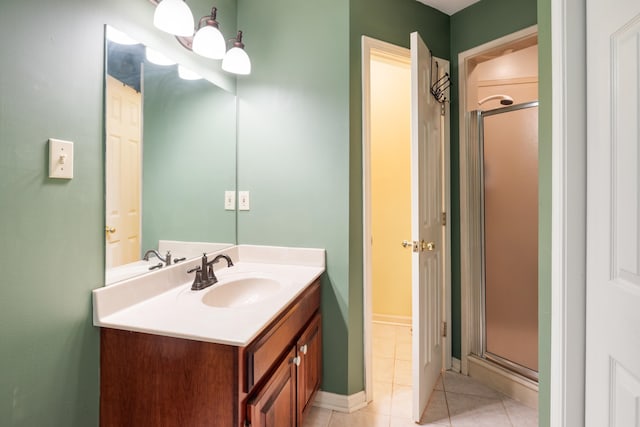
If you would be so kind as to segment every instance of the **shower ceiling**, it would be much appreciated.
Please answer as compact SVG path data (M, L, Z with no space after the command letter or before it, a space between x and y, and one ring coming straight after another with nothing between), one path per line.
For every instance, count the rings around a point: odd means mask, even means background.
M416 0L434 8L449 15L451 15L479 1L480 0Z

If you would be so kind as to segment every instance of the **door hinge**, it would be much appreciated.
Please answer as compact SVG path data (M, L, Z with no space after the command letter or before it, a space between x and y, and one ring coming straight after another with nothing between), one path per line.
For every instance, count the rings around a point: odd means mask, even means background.
M447 324L446 322L442 322L442 337L447 337Z
M442 212L441 217L441 224L442 226L446 226L447 222L447 217L446 212Z

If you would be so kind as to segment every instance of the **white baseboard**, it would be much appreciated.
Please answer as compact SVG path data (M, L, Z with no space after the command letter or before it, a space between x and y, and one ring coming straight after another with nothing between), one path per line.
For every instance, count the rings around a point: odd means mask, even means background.
M451 362L452 360L452 363L451 370L455 372L460 373L461 371L461 362L459 359L452 357Z
M316 395L313 405L320 408L329 409L340 412L349 413L354 412L367 406L366 397L364 390L351 395L343 395L326 392L319 390Z
M375 322L382 323L403 325L407 325L412 326L412 320L411 316L403 316L382 314L378 314L374 313L372 316L372 321Z
M469 376L502 393L534 409L538 409L538 385L536 382L503 368L496 364L474 356L469 356Z

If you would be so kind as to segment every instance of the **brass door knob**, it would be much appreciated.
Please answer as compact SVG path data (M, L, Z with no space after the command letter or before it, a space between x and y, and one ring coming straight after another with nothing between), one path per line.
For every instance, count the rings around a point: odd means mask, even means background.
M435 242L429 242L427 243L426 244L426 250L429 251L434 251L435 249ZM424 241L423 244L424 246Z
M116 232L116 228L107 226L105 226L105 232L108 233L112 234Z

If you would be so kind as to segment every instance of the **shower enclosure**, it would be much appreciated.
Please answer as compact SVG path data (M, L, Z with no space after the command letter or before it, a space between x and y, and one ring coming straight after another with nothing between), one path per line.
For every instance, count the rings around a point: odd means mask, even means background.
M472 352L478 356L533 380L538 380L538 118L538 102L532 102L486 111L471 112L471 127L475 126L476 138L467 148L473 150L476 168L471 174L477 177L474 194L480 214L477 220L478 243L476 292L478 304L476 309L477 339Z

